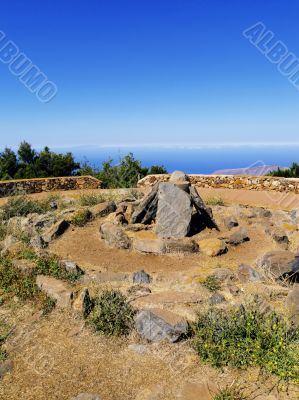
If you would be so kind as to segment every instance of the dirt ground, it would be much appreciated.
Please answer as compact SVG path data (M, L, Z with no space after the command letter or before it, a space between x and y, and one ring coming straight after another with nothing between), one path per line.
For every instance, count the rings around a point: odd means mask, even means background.
M242 387L250 400L294 400L299 398L297 388L265 375L258 368L244 371L228 368L217 370L201 363L188 341L174 344L149 344L132 333L128 338L114 339L98 335L78 316L67 310L55 310L49 315L42 318L30 304L22 305L16 300L0 308L0 318L6 320L14 329L5 346L15 367L0 382L0 400L70 400L81 392L96 393L103 400L201 400L200 395L184 396L189 385L207 382L221 388L236 383ZM69 228L64 235L50 244L49 251L74 261L85 270L85 275L78 287L88 287L92 294L106 286L120 288L125 294L132 285L132 272L143 269L153 276L152 293L148 298L137 299L134 306L147 299L149 303L170 309L190 318L205 305L200 299L197 305L190 304L190 295L205 298L208 294L200 284L206 276L221 267L235 271L240 263L253 265L258 257L279 246L264 232L263 224L245 218L241 223L247 227L250 240L236 247L230 247L228 252L218 257L209 257L202 254L186 255L148 255L126 250L112 249L100 238L99 227L103 219L92 221L82 228L77 227ZM201 190L204 199L220 195L230 205L249 201L253 205L266 205L270 208L277 208L277 201L271 202L267 196L248 197L248 193L229 191ZM256 292L268 295L264 285L243 285L241 289L246 295ZM197 239L219 236L219 232L207 229L197 235ZM77 198L81 192L62 192L65 198ZM223 209L215 207L216 221L223 217ZM285 295L282 287L277 289L278 300ZM49 195L44 193L31 196L39 199ZM239 299L227 296L232 303L238 304ZM269 289L269 298L274 293ZM294 199L299 204L299 196Z

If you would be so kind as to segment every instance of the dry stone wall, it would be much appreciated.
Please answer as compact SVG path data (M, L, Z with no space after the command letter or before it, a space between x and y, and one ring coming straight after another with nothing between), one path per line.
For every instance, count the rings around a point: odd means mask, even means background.
M216 188L239 189L254 190L261 191L263 190L279 192L291 192L299 195L299 178L281 178L265 176L247 176L225 175L190 175L189 177L192 184L198 187L207 188ZM150 175L142 179L138 183L138 188L145 189L149 188L158 182L167 182L171 176L167 174L160 175Z
M97 189L101 187L101 181L91 176L76 176L72 177L62 177L46 178L28 179L20 180L0 181L0 198L16 194L30 194L43 192L72 190L89 189Z

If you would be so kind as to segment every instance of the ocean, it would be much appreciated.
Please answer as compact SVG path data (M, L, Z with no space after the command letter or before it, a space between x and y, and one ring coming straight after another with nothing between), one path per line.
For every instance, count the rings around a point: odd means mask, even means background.
M147 146L129 147L125 146L113 147L79 147L59 149L61 151L72 151L77 161L83 162L86 161L96 167L100 167L103 161L112 158L115 164L119 163L119 159L130 152L132 152L135 158L142 161L142 164L148 167L152 165L163 165L170 172L178 169L190 174L209 174L220 169L245 168L257 166L270 165L278 165L284 167L289 167L292 162L299 162L299 144L293 145L233 145L209 146L205 145L201 146L178 146L174 147L160 146L151 147Z

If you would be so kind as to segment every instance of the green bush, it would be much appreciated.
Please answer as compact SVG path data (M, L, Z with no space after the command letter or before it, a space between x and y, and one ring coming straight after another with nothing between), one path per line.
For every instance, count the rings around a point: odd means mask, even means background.
M211 292L216 292L221 289L221 284L220 279L213 275L211 275L207 277L203 283L203 287L204 286Z
M15 197L11 197L7 202L2 208L2 219L6 220L16 216L26 216L29 214L34 213L43 214L50 210L50 198L43 201L37 201L32 200L25 196L17 196Z
M217 367L229 366L243 368L250 366L258 366L285 379L299 381L298 359L299 355L298 343L299 337L299 328L289 324L287 320L273 312L268 315L263 315L258 308L258 306L249 306L245 309L242 305L240 308L229 311L217 310L213 309L198 317L198 319L194 326L194 334L193 345L195 349L204 361L208 362Z
M64 267L61 265L60 261L57 257L53 256L48 256L40 257L36 256L34 260L36 264L35 274L46 275L59 279L72 282L76 281L82 275L76 272L70 272L66 271Z
M11 261L5 258L0 258L0 288L3 292L16 296L22 300L32 300L39 294L39 290L35 282L35 276L31 273L26 274L20 271L13 267Z
M7 356L7 354L5 350L3 350L2 346L4 343L9 333L9 328L5 322L1 320L0 321L0 362L5 360Z
M130 304L127 301L126 297L118 291L108 290L103 292L101 296L95 300L94 309L90 315L91 321L97 332L104 335L111 336L116 336L127 335L131 330L133 325L134 311Z
M76 226L81 227L82 227L92 219L92 215L89 209L81 209L77 211L76 211L72 217L71 219L71 223Z
M232 387L228 388L226 388L222 390L217 394L213 397L213 400L245 400L245 399L239 390L239 389Z
M80 195L79 200L79 204L82 206L92 206L96 205L105 201L105 199L103 195L102 194L94 193L88 193Z

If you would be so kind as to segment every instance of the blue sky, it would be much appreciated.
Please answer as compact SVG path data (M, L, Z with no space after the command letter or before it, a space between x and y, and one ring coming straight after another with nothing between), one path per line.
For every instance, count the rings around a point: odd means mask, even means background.
M86 146L180 144L188 145L209 143L286 142L298 142L299 116L299 92L277 70L241 33L260 20L275 33L275 37L285 43L291 51L299 57L298 24L299 4L297 0L121 0L81 0L21 1L11 0L1 4L0 29L58 86L58 94L50 103L42 103L13 76L5 64L0 63L0 147L15 146L24 138L37 147L47 144L54 147Z

